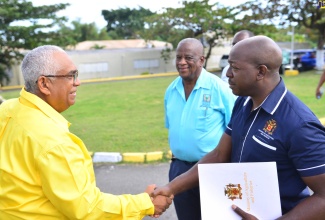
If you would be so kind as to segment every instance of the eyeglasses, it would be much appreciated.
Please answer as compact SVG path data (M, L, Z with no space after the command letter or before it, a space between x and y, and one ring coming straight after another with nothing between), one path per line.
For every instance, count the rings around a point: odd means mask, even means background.
M73 84L75 84L78 77L78 70L75 71L74 70L71 74L63 75L43 75L41 76L48 77L59 77L72 78L73 76ZM37 81L36 82L37 84Z

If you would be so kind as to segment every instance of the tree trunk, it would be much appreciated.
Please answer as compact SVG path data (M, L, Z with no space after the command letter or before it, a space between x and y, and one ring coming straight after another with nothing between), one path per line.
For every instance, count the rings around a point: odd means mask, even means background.
M204 68L206 69L209 57L210 57L213 45L210 43L209 42L209 47L207 55L205 57L205 61Z

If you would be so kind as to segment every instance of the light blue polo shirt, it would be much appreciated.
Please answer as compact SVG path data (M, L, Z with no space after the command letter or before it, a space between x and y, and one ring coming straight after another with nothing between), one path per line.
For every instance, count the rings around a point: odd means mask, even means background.
M232 162L266 162L275 161L277 165L277 169L282 209L283 215L297 205L300 201L309 196L309 192L301 177L313 176L325 173L325 128L309 108L290 92L286 88L282 79L276 87L269 95L259 108L252 111L252 100L248 97L238 97L232 114L232 118L225 132L232 137Z
M208 72L203 68L201 73L192 92L186 102L184 89L181 76L177 77L169 86L166 91L164 100L165 110L165 125L169 132L168 138L170 147L173 154L178 159L190 162L194 162L199 160L205 155L216 147L231 117L231 113L236 99L228 85L215 75Z

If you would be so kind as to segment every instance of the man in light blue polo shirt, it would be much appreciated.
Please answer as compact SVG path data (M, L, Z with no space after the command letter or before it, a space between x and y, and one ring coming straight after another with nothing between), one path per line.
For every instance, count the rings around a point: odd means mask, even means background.
M232 42L232 46L233 46L240 41L248 38L254 36L254 34L250 31L246 30L242 30L240 31L239 31L235 34L233 39ZM229 68L229 64L226 66L225 66L221 73L220 79L221 78L224 82L228 83L228 76L227 78L226 74Z
M273 40L265 36L256 36L238 42L231 50L229 58L230 68L227 73L230 87L234 94L238 96L232 113L231 120L217 147L197 163L219 163L232 162L236 163L249 162L265 162L276 161L277 167L282 214L278 219L325 219L325 128L309 108L290 92L286 88L278 72L282 62L282 51ZM192 169L176 178L165 186L157 189L153 194L176 195L199 184L197 164ZM235 212L245 219L257 219L253 216L245 212L238 207L232 206ZM309 196L308 187L312 190L313 194ZM218 210L215 217L218 219Z
M176 177L190 169L193 165L209 152L216 147L230 119L233 106L236 98L232 93L228 85L223 82L220 78L206 71L203 67L205 59L203 45L196 39L192 38L188 38L181 41L178 45L176 52L176 65L179 75L168 87L165 94L165 119L166 127L169 131L169 143L173 156L169 174L170 181ZM177 195L174 199L175 208L179 220L201 220L200 199L198 187Z

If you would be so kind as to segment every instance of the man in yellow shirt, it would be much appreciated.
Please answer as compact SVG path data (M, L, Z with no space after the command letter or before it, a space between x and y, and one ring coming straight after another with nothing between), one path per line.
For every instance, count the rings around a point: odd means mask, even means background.
M150 198L149 194L153 191L154 185L148 186L145 193L134 195L114 195L101 192L96 186L95 178L92 161L84 144L81 139L69 132L69 123L60 113L68 109L75 101L77 88L80 84L76 67L63 49L55 46L45 45L34 49L27 54L22 63L22 71L26 86L21 91L19 98L8 100L0 105L0 219L7 220L30 219L89 219L93 220L102 219L114 219L118 220L133 219L141 219L147 215L160 215L170 206L172 198L162 196Z

